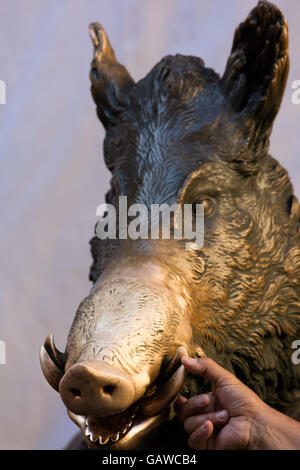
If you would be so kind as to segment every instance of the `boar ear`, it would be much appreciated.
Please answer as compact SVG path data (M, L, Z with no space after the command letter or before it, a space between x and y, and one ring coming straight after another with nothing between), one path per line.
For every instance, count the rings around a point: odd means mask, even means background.
M271 131L274 119L279 109L287 79L289 67L288 44L288 28L287 23L281 11L274 5L266 1L260 1L256 7L252 10L246 20L237 27L235 34L232 49L221 83L224 94L239 123L245 128L249 141L258 146L258 139L266 142Z
M102 26L98 23L92 23L89 28L89 32L94 46L94 58L91 64L90 76L91 84L91 92L94 100L97 106L97 112L98 116L105 128L116 122L118 114L126 105L126 94L134 83L134 81L124 66L118 63L111 45L107 36Z

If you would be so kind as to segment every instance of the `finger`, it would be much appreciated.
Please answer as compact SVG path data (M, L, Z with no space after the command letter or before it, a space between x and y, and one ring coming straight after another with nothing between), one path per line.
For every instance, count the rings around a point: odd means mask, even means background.
M237 378L232 374L219 365L211 359L206 357L196 359L188 357L182 357L181 361L185 368L190 372L194 374L203 376L207 380L211 381L216 385L228 385L233 384L239 382Z
M184 425L185 432L189 435L193 433L196 429L200 427L207 421L212 422L214 426L223 426L230 420L230 416L227 410L221 410L214 412L190 417L185 420Z
M192 397L184 402L182 402L181 406L176 409L176 411L179 421L183 423L188 417L201 413L201 414L210 412L216 410L214 405L215 401L213 394L209 393L210 394L203 394L196 396Z
M205 421L205 423L204 423L191 434L188 440L188 443L189 447L195 450L206 450L207 448L207 443L208 439L212 436L214 429L213 423L210 421Z
M183 406L188 400L188 399L182 396L179 396L174 403L174 410L177 415L181 412Z

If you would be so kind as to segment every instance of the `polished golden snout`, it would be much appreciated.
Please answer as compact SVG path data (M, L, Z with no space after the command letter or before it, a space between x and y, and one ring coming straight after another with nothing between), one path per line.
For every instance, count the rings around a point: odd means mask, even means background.
M127 373L101 361L86 361L73 365L66 373L60 382L59 386L59 390L61 397L67 408L77 414L84 415L95 415L104 417L110 415L121 412L126 409L144 393L143 388L141 395L137 397L137 388L134 380Z

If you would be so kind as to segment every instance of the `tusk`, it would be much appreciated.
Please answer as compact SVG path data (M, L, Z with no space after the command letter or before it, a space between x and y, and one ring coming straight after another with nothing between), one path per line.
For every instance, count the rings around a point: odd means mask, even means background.
M153 416L157 415L171 403L175 399L177 395L180 391L184 382L186 375L186 370L182 364L177 370L163 386L159 390L159 391L152 396L146 399L141 405L141 409L145 416Z
M169 379L174 373L177 370L178 366L181 362L182 357L188 357L188 354L186 350L183 346L179 346L175 354L165 370L164 375L165 381Z
M40 353L40 362L43 373L46 379L51 386L58 392L59 383L61 379L64 374L64 356L61 352L56 349L53 338L52 334L47 336L44 345L41 346Z
M53 335L49 334L46 339L44 343L44 346L50 357L53 361L60 369L64 369L64 364L65 366L64 359L64 354L59 351L56 347L54 341Z
M80 427L83 432L84 432L85 428L86 421L86 417L81 415L78 415L74 413L69 410L67 410L67 413L70 418L76 425Z

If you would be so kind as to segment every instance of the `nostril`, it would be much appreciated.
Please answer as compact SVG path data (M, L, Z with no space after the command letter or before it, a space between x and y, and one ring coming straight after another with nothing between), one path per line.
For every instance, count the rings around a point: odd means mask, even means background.
M106 417L116 414L130 407L135 400L136 396L136 385L133 377L122 370L117 369L102 361L85 361L72 365L67 371L60 381L59 386L59 392L64 403L70 412L83 416L92 416ZM120 426L117 422L116 427ZM139 395L136 400L141 397Z
M75 388L71 388L70 391L73 395L75 397L81 397L81 391L79 389Z
M105 394L112 395L115 389L115 386L111 385L107 385L103 387L103 391Z

